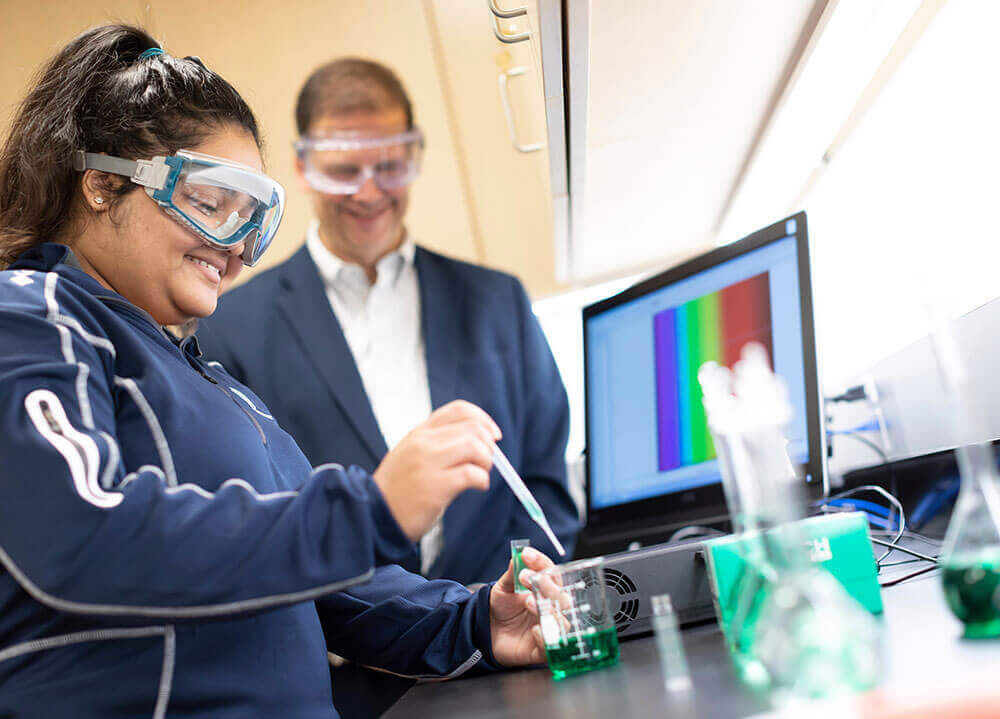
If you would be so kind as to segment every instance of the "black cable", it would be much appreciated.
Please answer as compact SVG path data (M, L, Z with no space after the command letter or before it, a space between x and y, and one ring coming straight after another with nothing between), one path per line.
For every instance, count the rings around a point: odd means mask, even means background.
M887 542L870 536L871 541L882 546L908 554L923 560L938 563L938 558L921 553L901 546L895 543Z
M886 452L879 446L867 438L853 432L841 432L837 433L833 433L833 437L843 437L852 438L866 445L878 454L883 463L887 463L889 461Z
M910 579L929 572L936 570L940 568L937 564L932 566L923 568L899 578L880 583L880 587L885 588L894 586Z
M903 534L903 538L914 539L926 543L938 549L943 545L943 539L939 539L907 529ZM870 532L875 535L894 536L898 533L894 530L878 529L870 529Z
M893 546L900 540L906 530L906 522L904 510L902 504L896 497L877 485L863 485L825 497L822 501L821 510L825 511L830 505L826 504L831 500L846 498L854 494L864 491L874 492L887 499L899 514L899 526L893 540ZM893 550L887 549L876 561L878 568ZM890 511L889 520L892 516Z
M882 568L892 567L922 562L925 560L913 558L915 559L910 559L902 560L894 562L886 562L882 564Z

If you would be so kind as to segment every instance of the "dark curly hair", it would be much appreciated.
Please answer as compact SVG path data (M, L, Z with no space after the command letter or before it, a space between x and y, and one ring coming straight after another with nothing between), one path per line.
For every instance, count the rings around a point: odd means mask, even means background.
M0 270L28 248L46 241L60 241L69 221L80 176L72 167L72 152L80 150L142 160L197 145L219 127L234 124L245 129L261 148L258 124L248 105L234 88L195 57L177 58L164 54L139 57L146 50L160 46L148 33L138 27L118 24L95 28L78 36L43 67L34 86L20 105L0 154ZM131 182L120 182L108 190L115 200L139 187Z

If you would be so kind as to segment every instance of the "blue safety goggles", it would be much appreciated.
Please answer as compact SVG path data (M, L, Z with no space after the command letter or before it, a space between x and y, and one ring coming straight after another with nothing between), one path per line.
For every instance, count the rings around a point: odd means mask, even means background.
M131 160L81 151L74 152L74 169L81 171L92 169L129 177L131 181L144 187L147 193L168 215L204 240L208 245L226 251L241 243L245 243L242 258L246 266L256 265L273 240L283 215L285 196L284 188L272 179L242 164L198 153L182 150L171 156L158 156L150 160Z

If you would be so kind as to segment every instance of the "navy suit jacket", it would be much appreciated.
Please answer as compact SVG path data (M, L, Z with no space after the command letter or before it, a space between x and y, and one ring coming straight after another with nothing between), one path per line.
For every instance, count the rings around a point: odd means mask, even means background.
M567 487L565 456L569 419L566 393L550 350L520 282L510 275L451 259L418 247L414 259L419 280L422 324L432 405L435 409L454 399L465 399L485 409L504 433L499 445L534 493L559 539L571 555L578 526L578 514ZM197 335L206 359L216 360L265 401L280 425L294 437L314 466L330 462L359 466L372 473L387 449L344 334L332 310L316 266L304 246L287 261L222 296L217 313L200 324ZM466 584L497 579L510 560L509 539L527 537L538 548L554 557L555 550L494 470L488 492L469 490L459 495L444 513L444 547L427 574L433 578L449 578ZM419 573L418 547L402 565Z

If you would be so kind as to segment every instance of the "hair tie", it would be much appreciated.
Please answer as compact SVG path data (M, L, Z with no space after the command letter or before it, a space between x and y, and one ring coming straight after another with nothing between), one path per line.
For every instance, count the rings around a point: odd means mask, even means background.
M142 60L147 58L161 55L165 54L164 50L158 47L154 47L145 50L138 56L138 60Z

